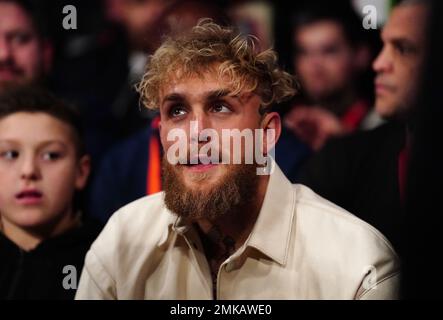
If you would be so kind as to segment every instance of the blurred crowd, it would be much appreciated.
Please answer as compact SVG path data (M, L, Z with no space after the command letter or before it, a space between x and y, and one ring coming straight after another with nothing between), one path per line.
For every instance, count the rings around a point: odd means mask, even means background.
M79 119L79 136L70 140L84 140L83 152L75 160L83 171L72 179L72 190L58 197L65 199L66 205L75 199L75 208L81 214L65 224L67 228L29 243L17 230L9 234L5 231L13 218L5 217L0 225L4 237L0 239L0 298L73 297L72 291L39 291L40 284L29 285L26 281L37 268L44 269L49 257L58 256L53 269L70 264L81 270L84 254L102 226L117 209L136 199L162 190L161 165L162 152L158 136L159 114L143 107L135 87L143 75L148 55L153 53L167 34L181 32L191 28L202 18L210 18L222 25L236 25L242 32L255 35L263 48L273 46L279 54L280 64L298 78L299 91L294 100L273 107L282 117L283 131L275 150L275 159L291 182L305 184L318 194L370 223L384 234L401 256L406 252L402 223L406 204L408 168L414 138L416 101L429 38L426 31L431 2L407 0L395 6L393 1L374 1L379 20L375 29L365 29L362 24L364 16L361 1L344 1L336 2L313 0L283 4L276 1L221 0L217 1L182 0L152 0L50 1L0 0L0 108L11 104L10 93L23 95L23 101L14 101L19 112L44 112L72 126L71 116L41 109L38 102L31 108L42 87L51 92L44 95L43 103L60 104ZM0 111L0 134L1 161L14 156L3 134L16 133L1 125L13 111ZM77 29L64 30L62 9L69 4L77 9ZM16 117L16 126L33 136L41 125ZM0 181L2 189L10 182L1 176L12 169L0 166ZM71 262L60 250L75 252L76 257ZM0 198L0 216L6 209L3 194ZM37 221L20 220L22 224L42 223ZM3 259L16 259L6 267ZM46 134L63 135L62 129Z

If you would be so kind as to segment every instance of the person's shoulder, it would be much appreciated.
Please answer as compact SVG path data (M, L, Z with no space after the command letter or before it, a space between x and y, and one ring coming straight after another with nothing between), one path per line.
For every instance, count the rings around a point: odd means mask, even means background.
M302 226L299 230L304 233L309 237L315 238L315 241L339 248L343 248L342 253L346 255L353 255L352 251L359 252L358 255L364 254L370 256L371 254L376 255L384 255L397 259L397 256L391 244L380 231L351 213L320 196L309 188L301 184L294 185L296 195L297 211L297 219Z
M172 225L176 218L165 206L163 199L163 192L143 197L128 204L116 211L111 217L98 237L92 245L85 258L84 275L81 279L93 279L89 281L85 280L84 289L79 289L83 296L89 296L88 290L98 290L102 293L97 295L102 296L116 297L119 286L125 286L129 279L138 277L145 270L156 263L164 251L163 245L168 241ZM79 288L83 288L81 282Z
M340 282L343 287L353 288L355 297L359 299L372 297L369 293L379 286L384 289L379 291L382 298L384 290L396 292L400 268L400 260L389 241L375 228L343 209L316 194L307 187L300 185L295 185L296 201L295 237L298 244L296 250L304 253L304 262L311 267L310 271L319 276L322 281L330 281L331 273ZM395 293L385 295L391 297L396 297Z
M332 138L328 142L325 146L325 149L332 148L351 148L354 150L368 150L368 146L374 145L377 146L381 142L385 141L393 135L397 135L401 134L404 130L404 125L396 121L391 121L369 130L364 130L355 132L351 134L340 137Z
M122 207L113 214L92 247L96 252L113 250L112 247L117 248L124 248L129 251L135 248L145 248L154 247L167 235L169 226L175 221L175 217L170 211L166 209L163 198L163 192L143 197L132 202Z
M307 164L307 168L313 170L317 170L319 166L333 166L336 170L337 166L343 170L351 170L364 164L372 163L373 159L378 159L381 153L385 154L389 150L396 149L404 141L404 126L396 122L392 121L373 129L356 132L345 136L331 138L325 145ZM330 161L334 158L334 162Z
M160 192L158 193L140 198L129 203L122 207L113 214L110 220L115 224L118 224L121 228L135 231L139 229L146 230L151 230L162 227L162 224L168 223L173 217L171 213L166 209L164 201L164 192Z

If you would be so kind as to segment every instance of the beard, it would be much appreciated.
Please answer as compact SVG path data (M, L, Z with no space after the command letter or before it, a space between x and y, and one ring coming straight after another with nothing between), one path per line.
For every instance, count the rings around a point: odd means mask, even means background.
M171 165L164 156L162 164L163 174L163 185L165 193L165 203L167 208L179 216L191 221L195 221L204 218L213 221L229 215L241 214L245 210L251 209L257 192L259 179L256 173L257 164L245 164L221 165L226 166L227 170L217 181L209 186L204 185L208 177L208 173L192 173L191 179L200 186L196 188L188 187L184 180L183 170L186 170L186 165Z

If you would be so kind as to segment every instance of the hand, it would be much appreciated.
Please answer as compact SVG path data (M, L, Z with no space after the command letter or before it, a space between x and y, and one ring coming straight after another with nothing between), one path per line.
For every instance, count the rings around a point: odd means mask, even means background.
M342 135L346 133L346 130L338 117L331 112L323 108L316 106L312 107L302 106L297 106L286 115L284 119L284 124L296 134L298 138L309 145L315 151L319 150L330 137Z

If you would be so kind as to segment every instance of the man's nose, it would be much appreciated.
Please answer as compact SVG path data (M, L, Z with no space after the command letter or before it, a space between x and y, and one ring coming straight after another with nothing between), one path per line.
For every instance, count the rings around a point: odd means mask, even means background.
M12 55L12 50L10 44L2 37L0 37L0 62L9 61Z
M377 73L384 72L392 70L392 60L389 52L385 45L374 61L372 66L374 71Z
M200 112L195 114L191 121L190 126L191 140L201 142L206 140L204 136L202 133L203 130L210 128L210 122L207 115L203 112Z

